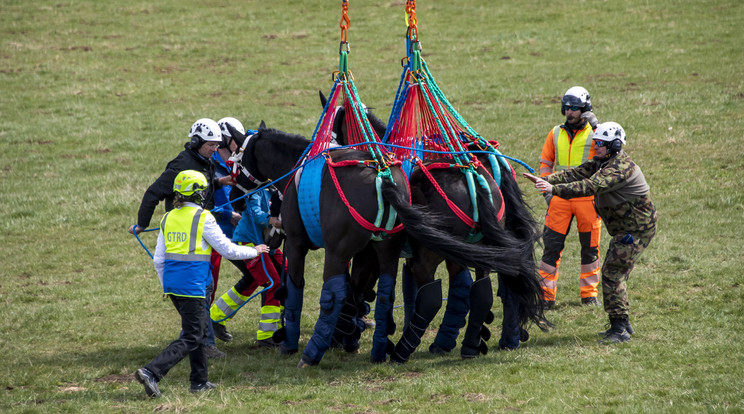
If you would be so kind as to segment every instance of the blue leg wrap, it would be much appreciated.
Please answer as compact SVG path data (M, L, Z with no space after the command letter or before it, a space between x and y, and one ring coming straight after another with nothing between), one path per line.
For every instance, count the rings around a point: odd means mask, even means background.
M320 315L316 323L313 334L305 348L302 357L303 362L310 365L317 365L330 346L337 323L346 298L347 290L345 273L329 278L323 285L319 301L320 305Z
M473 282L469 270L466 268L457 274L450 282L448 297L445 313L441 325L433 343L431 347L437 347L443 351L448 352L455 348L460 330L466 323L466 318L470 308L470 288Z
M285 317L285 324L284 326L286 335L284 340L281 345L281 353L285 355L293 354L297 352L300 333L301 314L303 305L303 289L296 288L290 277L286 277L286 294L284 315Z
M374 316L376 325L373 337L373 343L371 353L371 363L386 362L390 342L388 336L395 332L395 325L392 314L395 296L395 276L387 274L381 274L378 281L377 299Z
M402 290L404 305L404 330L407 328L415 311L415 305L417 289L415 282L407 264L403 263L401 276L402 282L401 286Z
M501 299L503 307L502 334L499 343L499 349L517 349L520 345L520 341L521 329L518 318L518 303L513 296L511 291L504 284L499 275L498 280L499 284L497 294Z

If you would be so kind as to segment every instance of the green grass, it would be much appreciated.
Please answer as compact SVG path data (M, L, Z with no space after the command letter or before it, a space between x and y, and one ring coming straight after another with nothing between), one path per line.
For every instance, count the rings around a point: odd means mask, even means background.
M600 121L619 121L629 134L628 150L644 171L661 217L657 236L630 277L631 318L638 333L630 343L609 347L595 344L607 318L602 311L578 306L578 239L570 236L561 269L557 309L548 314L557 327L547 334L532 328L532 338L516 353L493 352L474 361L428 355L437 320L410 362L402 366L369 364L370 333L364 333L361 354L328 353L318 368L296 370L297 356L285 357L255 347L258 304L250 303L229 326L238 339L222 347L230 356L210 363L210 380L220 383L220 390L197 398L188 393L188 363L178 364L161 385L165 398L149 401L131 375L178 335L178 316L161 296L149 258L125 229L134 222L142 193L183 145L191 123L201 117L235 116L252 129L263 119L270 126L310 137L320 114L317 90L328 92L338 61L340 1L207 1L0 0L0 235L4 248L0 294L1 412L441 412L744 412L743 258L740 239L744 223L742 132L744 128L744 3L737 0L522 1L420 1L417 8L424 58L450 101L478 133L501 142L501 151L536 166L544 136L562 119L557 106L563 91L576 84L588 88ZM351 1L350 64L362 99L386 119L400 76L399 60L404 54L403 0L380 2ZM317 251L309 256L302 343L306 343L317 315L322 255ZM528 182L521 182L537 218L544 214L544 203ZM231 266L224 266L219 291L223 291L240 277ZM142 236L152 248L154 232ZM497 338L500 326L490 327Z

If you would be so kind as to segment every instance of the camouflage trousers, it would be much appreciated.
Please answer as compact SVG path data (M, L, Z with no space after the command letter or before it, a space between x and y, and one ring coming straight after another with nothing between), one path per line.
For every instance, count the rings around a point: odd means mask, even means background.
M602 268L602 280L604 308L610 318L629 316L629 304L627 292L627 281L636 262L655 235L656 229L654 225L652 228L634 234L617 234L611 239Z

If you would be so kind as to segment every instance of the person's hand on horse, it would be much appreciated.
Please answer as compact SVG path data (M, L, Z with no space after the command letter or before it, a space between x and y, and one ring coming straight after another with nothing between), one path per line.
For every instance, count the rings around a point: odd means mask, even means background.
M231 217L231 223L233 226L237 226L242 216L240 213L233 211Z
M227 175L229 176L222 177L217 180L220 185L222 186L233 185L237 184L235 180L231 177L233 176Z
M140 234L144 229L136 224L129 227L128 232L131 234Z
M281 220L277 217L270 217L269 222L270 225L278 229L282 229L282 224Z
M256 246L255 247L255 248L259 254L268 253L269 253L270 249L267 245L263 244L261 244Z

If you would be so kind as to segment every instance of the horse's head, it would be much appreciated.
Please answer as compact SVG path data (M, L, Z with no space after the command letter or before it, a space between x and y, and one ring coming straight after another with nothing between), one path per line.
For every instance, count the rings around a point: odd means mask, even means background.
M230 131L238 145L238 149L230 159L233 163L232 168L232 174L237 183L234 187L230 199L234 199L277 180L282 179L295 165L309 143L307 139L301 136L266 127L262 120L255 133L246 136L237 131Z

